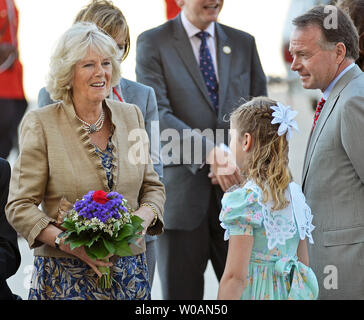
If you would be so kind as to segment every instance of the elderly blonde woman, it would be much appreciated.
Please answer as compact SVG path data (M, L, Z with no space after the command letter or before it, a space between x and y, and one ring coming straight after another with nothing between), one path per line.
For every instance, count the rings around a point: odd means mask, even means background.
M157 103L154 91L151 87L132 81L122 77L118 83L112 87L109 94L109 98L118 101L122 101L134 104L138 106L142 113L144 118L146 131L151 142L150 152L154 165L155 170L162 178L163 166L161 158L160 160L159 121ZM130 48L130 41L129 28L125 17L119 8L110 1L104 0L92 0L90 3L80 10L75 19L75 22L92 22L114 39L120 50L121 60L124 61L128 55ZM146 235L145 239L146 243L146 255L150 285L152 285L154 276L156 261L156 236ZM39 93L38 98L38 106L41 107L53 103L46 88L42 88Z
M155 172L149 155L147 142L141 144L148 161L139 161L131 156L129 150L135 142L128 138L128 133L136 129L144 128L144 121L141 113L135 105L128 104L106 99L111 87L117 83L120 77L118 49L114 40L90 23L76 23L62 36L51 60L47 89L52 99L60 101L47 107L29 112L22 121L20 137L20 153L13 170L6 213L9 221L17 231L23 235L34 250L35 259L29 299L150 299L150 290L145 255L145 243L132 247L133 255L128 257L114 257L110 263L89 259L83 247L72 250L60 236L62 230L55 224L60 201L64 197L72 203L91 190L115 191L124 195L130 205L143 220L144 230L151 234L159 234L163 227L162 215L165 198L164 188ZM112 266L114 280L111 290L101 289L97 286L97 277L101 276L97 266ZM42 209L37 208L42 203Z

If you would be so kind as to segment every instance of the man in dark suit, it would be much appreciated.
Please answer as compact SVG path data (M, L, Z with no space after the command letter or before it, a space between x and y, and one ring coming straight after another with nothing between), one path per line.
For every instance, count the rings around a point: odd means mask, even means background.
M17 295L13 295L5 280L15 274L19 267L21 259L18 247L16 231L10 226L6 218L4 209L7 202L8 193L9 189L10 173L11 172L9 164L6 160L0 158L0 300L9 300L16 299Z
M220 279L224 269L228 245L223 240L223 231L219 224L220 201L224 191L233 184L239 182L238 170L225 149L228 144L229 114L238 106L241 99L248 100L254 96L266 95L266 78L261 66L254 39L251 35L216 22L223 4L223 0L176 0L177 4L183 9L180 15L160 26L142 33L137 39L137 59L136 72L138 81L154 88L158 102L164 170L164 181L167 197L165 212L165 232L158 241L158 251L157 263L162 285L163 299L203 299L204 273L210 258L217 277Z

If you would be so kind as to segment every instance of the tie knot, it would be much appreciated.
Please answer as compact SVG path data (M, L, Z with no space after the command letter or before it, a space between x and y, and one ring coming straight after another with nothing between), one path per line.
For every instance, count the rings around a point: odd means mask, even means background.
M205 31L201 31L197 33L196 36L203 41L207 39L209 35L209 33Z

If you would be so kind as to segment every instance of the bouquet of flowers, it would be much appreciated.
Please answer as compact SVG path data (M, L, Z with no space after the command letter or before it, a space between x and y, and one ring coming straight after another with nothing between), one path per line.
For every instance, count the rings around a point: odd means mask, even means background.
M90 191L74 204L73 208L67 212L61 226L66 230L67 236L65 244L69 243L72 250L77 247L84 246L86 252L89 257L93 259L103 259L108 262L108 256L115 255L122 257L132 255L132 252L129 246L130 242L136 244L135 240L140 237L140 233L143 229L142 223L143 219L133 215L127 205L127 200L120 194L116 192L107 193L101 190L96 191ZM99 285L103 288L111 288L112 279L109 267L98 267L103 276L99 279Z

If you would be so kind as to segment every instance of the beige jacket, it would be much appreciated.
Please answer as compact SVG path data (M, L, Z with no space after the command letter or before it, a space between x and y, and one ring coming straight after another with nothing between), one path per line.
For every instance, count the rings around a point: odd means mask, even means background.
M20 137L20 154L14 166L11 179L6 215L11 225L28 241L30 248L35 248L34 255L41 256L64 257L71 257L62 251L47 245L43 244L36 239L40 232L51 222L56 220L60 201L63 196L69 201L73 203L91 190L101 190L108 191L107 178L100 159L91 143L88 135L77 118L73 106L60 103L56 103L44 108L28 112L21 124ZM165 198L165 192L164 187L154 169L149 156L148 141L146 133L139 141L128 138L133 129L144 128L144 121L141 113L135 105L113 101L107 99L104 104L110 115L114 130L112 141L114 146L113 175L114 186L113 191L117 191L125 197L132 208L137 209L141 203L151 203L157 210L159 219L154 227L148 230L149 235L160 234L163 230L163 214ZM148 164L136 163L137 155L130 152L140 145L146 155ZM132 246L133 255L146 251L144 242L141 248Z

